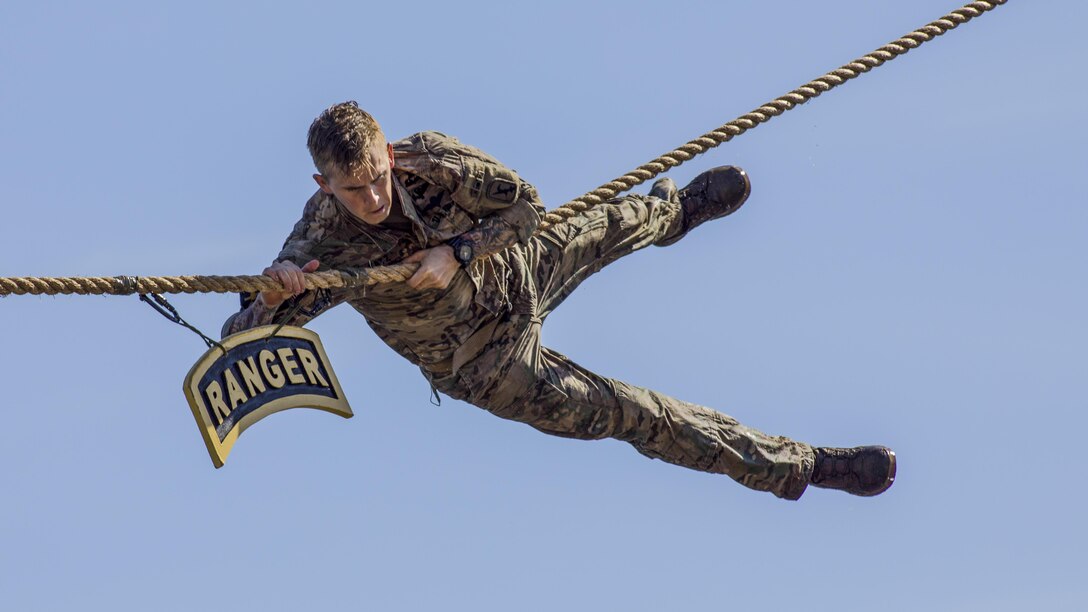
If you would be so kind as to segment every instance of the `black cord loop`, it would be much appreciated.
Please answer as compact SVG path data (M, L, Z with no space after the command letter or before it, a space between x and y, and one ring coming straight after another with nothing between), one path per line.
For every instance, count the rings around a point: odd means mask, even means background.
M225 355L227 351L223 345L217 341L211 338L194 326L185 321L178 312L168 301L165 297L155 293L141 293L139 296L140 300L146 303L150 306L157 312L172 322L184 327L194 332L204 341L208 348L218 347Z

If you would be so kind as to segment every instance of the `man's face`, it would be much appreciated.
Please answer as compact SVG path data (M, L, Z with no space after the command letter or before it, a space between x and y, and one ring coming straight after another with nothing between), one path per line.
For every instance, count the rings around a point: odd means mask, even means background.
M377 225L386 219L390 212L393 200L393 187L391 173L393 165L393 151L391 145L382 143L373 145L369 151L371 166L370 170L362 168L352 175L347 175L335 169L326 174L315 174L314 178L323 192L334 196L357 218L370 225Z

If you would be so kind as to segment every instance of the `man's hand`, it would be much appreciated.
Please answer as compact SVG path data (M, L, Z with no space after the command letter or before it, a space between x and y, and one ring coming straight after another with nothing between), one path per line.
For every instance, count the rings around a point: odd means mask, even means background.
M301 268L291 261L276 262L264 270L262 274L277 280L284 285L285 291L262 291L259 297L266 307L276 308L287 298L302 293L305 289L305 280L303 274L316 271L319 266L319 261L315 259L307 263Z
M409 286L415 289L445 289L450 283L458 270L461 266L454 256L452 246L442 245L437 247L419 251L405 259L402 263L420 263L420 267L411 278L406 281Z

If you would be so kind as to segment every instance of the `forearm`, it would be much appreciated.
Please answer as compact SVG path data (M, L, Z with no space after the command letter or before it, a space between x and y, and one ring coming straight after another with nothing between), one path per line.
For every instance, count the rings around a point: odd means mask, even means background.
M225 322L222 331L224 337L228 335L263 325L282 324L301 327L326 310L346 300L347 291L343 289L315 289L305 291L299 295L286 299L276 306L268 306L260 295Z
M497 211L480 219L476 226L459 236L458 240L469 244L472 248L475 258L484 257L501 251L516 244L527 244L540 222L543 207L538 205L534 197L520 199L511 206Z
M252 301L238 312L230 316L225 322L221 331L221 337L225 337L248 329L271 324L278 308L267 307L262 300L258 297Z

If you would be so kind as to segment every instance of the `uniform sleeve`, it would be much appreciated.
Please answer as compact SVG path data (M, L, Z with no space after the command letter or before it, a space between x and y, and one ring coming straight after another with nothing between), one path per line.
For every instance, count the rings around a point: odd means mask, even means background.
M318 290L308 290L295 297L287 299L276 308L268 308L256 294L242 294L243 308L226 320L221 331L223 337L263 325L277 325L282 324L301 327L320 314L346 300L347 291L339 289L322 289Z
M534 187L520 178L517 173L481 150L464 144L454 138L435 132L422 132L394 144L396 165L447 189L455 203L479 219L476 227L461 236L462 240L469 242L478 256L488 255L518 243L526 243L535 231L544 213L544 208Z
M537 197L535 188L523 182L521 191L524 197L508 207L500 209L488 216L482 217L474 228L462 234L460 238L471 246L477 257L487 256L519 243L526 244L538 226L544 210Z
M284 324L295 326L302 326L323 312L346 300L348 291L340 289L306 290L299 295L288 299L275 308L267 307L256 293L241 293L241 310L227 318L220 333L223 337L259 326ZM335 217L329 209L330 201L318 192L307 203L301 219L297 222L286 240L275 261L292 261L300 267L317 257L318 247L331 230L331 220Z

